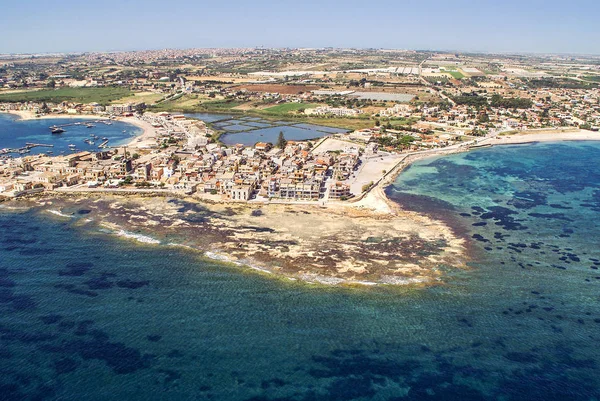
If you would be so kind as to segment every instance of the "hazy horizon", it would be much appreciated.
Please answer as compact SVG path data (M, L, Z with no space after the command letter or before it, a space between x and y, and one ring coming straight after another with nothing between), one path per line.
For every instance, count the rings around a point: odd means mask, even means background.
M457 0L450 3L437 0L424 2L408 1L401 3L386 0L372 5L354 0L344 2L308 0L301 4L285 0L274 4L260 0L250 3L234 0L227 3L203 5L187 0L177 3L177 7L169 7L156 0L125 2L114 8L66 0L49 8L40 0L28 0L4 5L0 21L0 34L10 39L0 44L0 53L9 54L100 52L166 49L263 47L268 48L373 48L495 53L577 54L600 55L600 33L596 19L600 12L600 3L584 0L565 6L564 2L535 0L526 2L510 0L501 4L471 4L465 0Z
M338 47L325 46L297 47L290 46L280 47L256 46L240 46L236 47L232 46L226 47L215 46L207 47L196 46L186 47L173 47L149 48L111 49L75 50L71 51L49 51L27 52L0 52L0 55L24 56L64 54L111 53L141 52L150 51L173 50L179 50L183 51L196 49L201 50L221 49L219 50L248 49L283 50L285 49L298 50L324 49L341 50L368 50L391 51L408 51L421 52L444 53L474 54L489 55L518 56L522 55L545 56L583 56L600 57L600 53L551 52L517 51L488 51L473 49L454 49L432 48L428 49L420 48L395 48L373 47L354 47L350 46Z

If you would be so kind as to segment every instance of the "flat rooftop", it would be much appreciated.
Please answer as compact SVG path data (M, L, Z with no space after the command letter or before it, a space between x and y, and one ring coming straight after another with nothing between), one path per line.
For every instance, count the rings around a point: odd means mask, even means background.
M378 101L388 101L405 102L409 102L416 96L411 94L403 94L380 92L355 92L349 95L361 99L366 99Z

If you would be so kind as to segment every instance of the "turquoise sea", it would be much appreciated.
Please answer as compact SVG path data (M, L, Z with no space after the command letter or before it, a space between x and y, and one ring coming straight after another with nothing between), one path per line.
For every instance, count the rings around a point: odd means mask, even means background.
M405 207L442 218L470 240L474 259L469 269L450 271L441 286L422 288L388 286L357 288L324 287L274 278L240 268L212 262L182 248L136 243L78 225L77 220L95 217L83 210L73 218L57 217L40 210L16 211L0 207L0 400L504 400L600 400L600 228L596 222L600 216L600 144L581 142L495 147L447 157L422 160L408 168L386 192Z
M31 154L45 153L51 151L55 155L66 154L76 151L98 151L98 146L103 142L102 138L108 138L107 146L115 146L125 144L131 141L133 137L142 134L142 129L120 121L109 121L110 125L101 122L97 122L92 118L79 118L75 119L67 118L22 120L17 116L0 112L0 149L7 148L22 148L28 143L33 143L53 145L53 147L36 147L31 149ZM60 134L51 134L49 126L64 126L65 133ZM90 123L93 127L89 128L82 123ZM76 146L75 150L69 148L70 143ZM84 140L92 140L94 144L85 143ZM20 157L19 153L13 153L12 157ZM96 135L99 139L93 139L90 135ZM81 122L81 125L74 125Z

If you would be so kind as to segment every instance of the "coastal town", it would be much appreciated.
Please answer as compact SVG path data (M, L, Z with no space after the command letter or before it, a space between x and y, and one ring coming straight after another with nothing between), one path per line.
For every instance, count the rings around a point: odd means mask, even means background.
M373 172L372 164L390 168L401 158L398 153L379 151L379 145L369 140L378 130L332 136L316 141L287 141L282 134L282 143L257 142L254 146L235 145L229 146L208 142L212 132L203 122L186 118L177 114L148 112L125 120L145 128L144 134L123 147L104 148L93 151L73 151L67 154L55 156L45 154L17 157L5 157L0 166L0 193L9 196L17 196L44 191L95 191L99 190L168 191L214 200L251 201L311 201L346 200L366 190L369 184L363 181L382 175L386 171Z
M122 121L139 127L144 133L125 144L113 145L106 140L95 149L80 150L73 144L68 152L30 154L31 149L42 144L24 143L20 149L0 149L0 196L15 197L47 191L66 192L145 192L181 194L214 201L304 203L321 205L360 202L372 189L385 182L415 158L465 150L496 143L522 142L527 133L538 140L567 139L595 139L600 123L599 60L531 60L520 58L408 52L358 52L323 50L212 49L208 50L130 52L47 57L42 55L37 63L14 56L4 58L0 74L0 112L14 113L25 119L75 118L74 123ZM276 140L263 140L260 126L276 130L282 119L295 129L315 128L314 138L296 140L285 133L288 127L283 125ZM230 114L208 122L195 114L204 112ZM240 129L251 135L251 143L236 143ZM306 67L319 60L329 62L323 70ZM283 58L287 62L269 70L259 69ZM254 71L235 71L254 62ZM379 56L386 61L374 66L373 55ZM194 60L182 67L181 60ZM68 128L58 135L69 136Z

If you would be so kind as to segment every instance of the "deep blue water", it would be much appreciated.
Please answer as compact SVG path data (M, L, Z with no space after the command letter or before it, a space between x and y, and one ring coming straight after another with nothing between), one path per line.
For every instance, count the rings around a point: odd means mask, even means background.
M56 217L42 211L0 212L0 399L123 400L351 400L591 400L600 398L600 300L600 253L596 221L600 212L600 145L588 143L570 143L491 148L417 163L401 175L387 194L409 208L441 216L472 239L476 260L470 269L450 272L442 286L423 289L408 287L330 288L277 279L208 261L194 253L177 248L136 244L86 227L84 220ZM77 217L95 219L92 213Z
M68 145L75 144L77 151L98 151L98 147L104 140L96 139L93 146L83 141L86 139L91 139L90 135L94 134L100 138L105 137L109 139L108 146L116 146L130 142L133 137L141 134L142 130L130 124L112 120L110 126L103 123L93 123L94 119L73 119L61 118L51 119L21 120L15 115L0 113L0 148L19 148L24 147L26 143L53 144L54 148L42 147L31 148L31 154L45 153L51 150L55 156L64 153L70 153L71 151ZM71 125L64 127L65 133L52 135L48 127L56 125L72 124L77 122L91 122L94 127L88 128L84 125ZM11 154L16 157L20 154Z
M192 118L196 118L212 124L218 129L226 132L220 137L220 141L227 145L242 144L248 146L252 146L258 142L267 142L276 143L280 132L283 132L286 139L299 141L320 138L330 134L348 132L345 130L337 128L296 122L276 121L271 121L255 117L233 117L229 115L214 114L208 113L192 113L184 115Z

